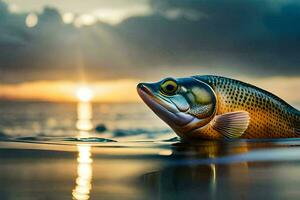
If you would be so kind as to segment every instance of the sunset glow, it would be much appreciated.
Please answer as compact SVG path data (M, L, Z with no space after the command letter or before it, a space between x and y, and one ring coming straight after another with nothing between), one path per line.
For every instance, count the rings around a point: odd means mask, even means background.
M91 99L92 99L94 95L92 90L89 88L85 86L80 87L76 92L76 95L80 101L85 102L91 101Z
M76 102L81 101L85 102L90 100L94 102L112 102L116 103L121 102L136 102L139 100L135 88L138 81L128 79L128 80L103 81L90 83L86 86L79 83L68 81L41 81L29 82L18 84L4 84L0 85L0 99L15 100L23 100L28 101L32 100L37 101L68 102Z
M86 102L90 101L97 102L107 102L111 103L130 102L140 102L136 90L136 85L140 80L126 79L122 80L116 80L92 82L87 85L69 81L43 81L29 82L18 84L4 84L0 85L0 99L17 100L30 100L43 101L66 102L79 102L77 101ZM298 77L291 78L279 77L256 79L252 79L245 77L237 78L242 79L249 83L254 84L275 94L281 97L288 102L292 104L299 105L300 93L290 92L291 91L296 91L300 86L300 78Z

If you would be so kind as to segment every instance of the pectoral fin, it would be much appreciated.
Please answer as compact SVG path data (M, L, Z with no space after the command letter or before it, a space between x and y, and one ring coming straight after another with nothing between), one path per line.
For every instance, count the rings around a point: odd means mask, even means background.
M250 117L248 112L244 111L237 111L235 112L231 112L220 115L218 115L212 120L211 124L213 128L225 137L228 138L237 138L243 135L246 130L248 127L250 121Z

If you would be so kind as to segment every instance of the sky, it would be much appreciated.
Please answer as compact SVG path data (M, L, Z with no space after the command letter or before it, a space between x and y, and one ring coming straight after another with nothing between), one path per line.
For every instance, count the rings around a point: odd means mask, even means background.
M215 74L244 80L271 91L291 103L299 103L300 99L300 59L300 2L296 0L180 0L88 0L84 1L78 0L0 0L0 95L2 99L72 100L74 91L81 85L87 85L95 91L97 101L136 101L135 84L140 81L155 81L168 76L182 77L199 74ZM126 94L121 93L123 86L128 88Z

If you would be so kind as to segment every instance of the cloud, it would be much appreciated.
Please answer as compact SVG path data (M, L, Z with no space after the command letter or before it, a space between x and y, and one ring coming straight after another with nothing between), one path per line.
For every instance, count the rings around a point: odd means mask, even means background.
M218 66L233 71L232 69L248 72L255 74L274 75L282 73L286 75L299 73L300 60L296 53L300 51L300 34L299 30L300 10L299 3L295 1L248 0L244 1L230 0L231 1L213 0L209 1L205 0L170 1L157 1L152 1L153 6L156 10L157 15L144 20L136 18L135 20L132 19L123 27L129 29L133 38L141 38L149 41L139 43L143 46L148 43L154 51L161 55L162 52L156 50L155 45L165 52L164 60L166 65L183 65L208 66L214 68ZM158 19L162 15L176 9L182 13L192 11L200 16L199 20L190 20L183 16L173 20Z
M66 0L62 1L52 0L38 0L40 1L32 0L21 1L19 0L5 0L3 1L9 3L9 10L16 12L41 12L44 8L48 6L53 7L59 10L62 14L69 13L76 13L84 16L88 15L92 15L100 20L110 24L118 23L124 19L133 15L144 15L150 12L151 8L147 0L131 0L127 1L121 0L90 0L86 1L78 0Z
M31 29L24 24L29 13L13 13L9 11L6 3L0 2L0 82L17 82L31 80L45 80L62 79L77 80L85 77L90 80L128 78L145 78L170 74L183 75L188 72L197 73L215 73L229 75L247 74L253 76L300 76L300 70L300 23L300 2L293 0L284 1L262 0L188 0L184 1L176 0L168 0L164 1L152 0L150 4L153 10L146 16L132 16L115 25L110 25L99 21L89 26L76 27L72 24L64 24L61 12L54 8L47 7L41 12L36 14L39 22Z

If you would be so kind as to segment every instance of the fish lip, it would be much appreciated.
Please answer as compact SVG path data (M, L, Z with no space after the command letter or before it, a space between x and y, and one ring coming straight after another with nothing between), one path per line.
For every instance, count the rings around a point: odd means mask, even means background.
M188 114L182 113L175 113L167 109L163 103L164 102L159 101L159 99L155 97L147 86L143 85L145 84L140 83L137 87L137 91L142 100L147 104L149 108L161 118L161 117L157 112L160 110L168 114L168 118L171 118L176 121L175 124L178 125L184 126L191 122L195 117L190 115L188 116L192 118L190 119L188 119L182 120L180 116L186 115ZM166 122L172 127L172 125L166 120L162 119Z
M143 83L139 83L137 86L137 90L139 95L141 90L142 91L149 95L149 96L154 97L154 96L149 88Z

